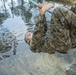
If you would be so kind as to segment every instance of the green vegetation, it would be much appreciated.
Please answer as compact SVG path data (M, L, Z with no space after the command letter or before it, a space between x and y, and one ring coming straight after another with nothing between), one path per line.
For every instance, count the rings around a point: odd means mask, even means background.
M48 1L54 1L55 2L67 4L68 5L69 4L73 5L72 4L76 3L76 0L45 0Z

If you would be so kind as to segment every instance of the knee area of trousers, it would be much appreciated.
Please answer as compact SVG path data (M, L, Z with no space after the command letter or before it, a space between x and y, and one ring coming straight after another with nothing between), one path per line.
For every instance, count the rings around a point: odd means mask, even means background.
M59 48L57 51L61 53L67 53L68 50L69 52L70 48L71 47L62 47L64 48Z
M68 10L64 7L56 7L53 12L53 14L58 15L60 13L65 12L63 11Z

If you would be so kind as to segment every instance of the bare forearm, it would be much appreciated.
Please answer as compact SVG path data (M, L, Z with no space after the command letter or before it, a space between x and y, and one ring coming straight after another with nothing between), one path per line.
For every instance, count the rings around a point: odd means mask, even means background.
M50 8L54 8L54 5L51 3L46 2L42 5L43 4L38 4L38 8L41 15L46 14L44 13L50 9Z

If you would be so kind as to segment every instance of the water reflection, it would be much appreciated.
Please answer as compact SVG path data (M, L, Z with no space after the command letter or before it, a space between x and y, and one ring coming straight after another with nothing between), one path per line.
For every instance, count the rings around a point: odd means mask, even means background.
M11 50L13 50L13 55L16 55L16 48L18 44L16 38L7 28L3 28L3 26L1 27L0 25L0 53L2 54L4 55L0 55L4 58L10 57L10 55L6 54L8 55L4 54L3 53L7 52ZM1 56L0 59L2 59Z
M6 19L10 17L10 13L9 13L7 8L5 7L8 7L6 3L8 1L2 0L4 1L1 0L0 4L2 2L3 5L0 6L1 10L0 8L0 26L1 24L0 29L0 52L1 54L6 52L12 49L13 48L15 49L16 48L15 45L13 46L13 42L17 40L16 39L15 36L11 33L10 32L8 29L3 27L3 25L1 25ZM2 54L3 58L10 57L10 55L3 55ZM1 56L0 59L2 59ZM13 51L14 51L14 50L13 49ZM15 52L15 54L16 54L16 53Z
M5 18L5 15L2 13L0 13L0 26L2 24Z
M19 29L17 29L16 37L14 33L13 35L13 31L16 29L11 25L11 19L13 21L18 19L15 18L20 17L21 17L24 22L25 25L25 22L28 27L27 31L28 30L33 29L33 25L34 25L31 20L32 16L33 16L31 12L29 11L31 11L30 4L24 2L24 0L18 0L18 4L16 1L16 4L14 0L11 0L10 4L8 1L9 0L1 0L0 3L2 3L2 5L0 7L1 8L0 11L0 53L1 57L0 55L0 60L2 60L2 58L6 58L10 57L12 51L13 56L14 55L16 55L16 48L18 44L18 40L17 42L18 37L21 37L24 33L21 32L21 34ZM10 22L7 22L6 20L9 18ZM30 8L27 8L27 4L29 7ZM21 40L24 38L20 39ZM6 22L5 24L5 20ZM19 31L19 35L18 33Z

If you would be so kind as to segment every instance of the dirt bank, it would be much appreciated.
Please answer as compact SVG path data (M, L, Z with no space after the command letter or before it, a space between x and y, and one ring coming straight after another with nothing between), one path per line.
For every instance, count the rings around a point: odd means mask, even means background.
M45 0L48 1L52 1L60 3L68 4L72 4L71 5L75 3L76 3L76 0Z

